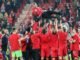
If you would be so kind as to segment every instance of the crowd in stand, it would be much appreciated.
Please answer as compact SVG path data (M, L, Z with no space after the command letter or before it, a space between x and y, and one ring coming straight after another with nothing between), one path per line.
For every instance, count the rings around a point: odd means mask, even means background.
M7 28L8 30L9 28L10 32L15 23L17 18L18 18L18 16L22 9L20 9L24 7L22 7L24 0L0 0L0 30L5 29Z

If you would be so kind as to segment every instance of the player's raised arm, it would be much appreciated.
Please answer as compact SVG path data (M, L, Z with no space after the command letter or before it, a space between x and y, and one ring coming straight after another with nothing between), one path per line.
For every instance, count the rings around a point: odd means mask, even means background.
M18 40L20 41L24 40L30 36L27 35L22 37Z
M56 31L58 32L58 22L57 18L56 18L54 23Z
M60 21L60 26L63 31L62 20L60 20Z

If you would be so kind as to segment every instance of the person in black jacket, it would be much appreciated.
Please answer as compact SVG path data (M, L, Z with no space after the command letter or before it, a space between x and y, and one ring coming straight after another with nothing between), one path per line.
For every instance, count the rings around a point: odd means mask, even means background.
M7 54L6 54L8 42L8 36L7 32L9 32L7 30L3 30L2 34L3 32L2 41L2 49L3 59L6 60L6 58Z

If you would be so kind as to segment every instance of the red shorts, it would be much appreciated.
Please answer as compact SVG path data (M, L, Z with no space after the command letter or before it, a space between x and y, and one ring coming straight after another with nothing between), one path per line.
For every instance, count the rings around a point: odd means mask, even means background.
M79 45L79 52L80 50L80 43Z
M41 57L49 57L50 53L49 46L41 46Z
M58 49L54 47L51 47L51 57L57 57L58 55Z
M78 59L78 51L72 51L73 55L73 57L77 57Z
M67 47L63 46L65 47L59 47L59 48L58 52L59 56L66 56L67 54Z

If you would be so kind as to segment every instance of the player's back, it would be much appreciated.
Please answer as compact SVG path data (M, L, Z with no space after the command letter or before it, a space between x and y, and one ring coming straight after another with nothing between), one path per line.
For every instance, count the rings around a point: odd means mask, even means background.
M9 40L10 46L12 50L16 50L20 49L19 42L18 43L19 37L19 35L17 34L13 34L9 36Z
M54 34L52 33L48 36L50 36L50 45L56 47L58 47L58 34L56 33Z
M42 44L46 44L49 43L48 36L48 34L41 34L41 42Z
M59 45L65 45L67 42L67 33L63 32L64 31L59 31L58 33Z

